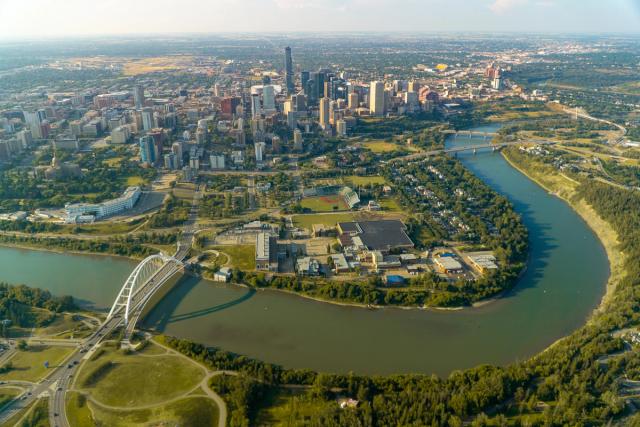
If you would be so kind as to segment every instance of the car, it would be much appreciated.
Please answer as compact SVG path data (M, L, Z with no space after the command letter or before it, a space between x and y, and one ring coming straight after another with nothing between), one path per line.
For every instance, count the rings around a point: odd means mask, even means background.
M71 368L74 366L72 364L68 364L67 368Z
M75 365L77 365L79 363L78 360L74 360L73 363Z
M57 389L57 391L62 391L62 387L59 386Z
M56 412L54 412L54 417L57 417L59 414Z

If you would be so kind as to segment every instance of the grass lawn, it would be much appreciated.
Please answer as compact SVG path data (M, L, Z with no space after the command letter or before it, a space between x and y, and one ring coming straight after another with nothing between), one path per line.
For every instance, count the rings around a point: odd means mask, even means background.
M392 152L400 149L401 147L396 144L382 140L373 140L369 141L365 141L363 144L364 147L370 150L375 153L379 153Z
M86 400L86 397L77 392L68 391L66 397L66 414L70 425L77 427L92 427L96 425Z
M36 328L33 333L34 338L35 337L57 335L67 331L72 331L76 329L83 329L86 325L82 322L73 320L74 315L68 314L58 314L55 320L49 324L45 327L41 328Z
M305 228L312 231L312 224L323 224L327 226L335 226L339 222L351 221L359 214L355 213L320 214L294 215L292 218L294 225L300 228Z
M70 347L33 345L26 351L17 351L16 355L10 359L13 368L8 372L0 375L0 380L19 380L37 382L48 373L44 365L45 361L49 362L50 369L60 365L63 361L74 349Z
M95 361L89 361L82 369L77 379L76 387L82 387L96 400L107 405L118 406L131 406L148 405L178 397L188 392L198 384L204 377L202 369L193 363L174 355L147 357L133 354L128 355L110 348L105 354ZM110 361L112 368L104 370L100 375L94 373ZM85 386L88 378L92 378L89 386Z
M227 246L214 246L208 249L217 250L230 258L231 263L233 266L242 270L255 270L255 245L229 245Z
M195 189L195 185L191 183L178 183L172 191L177 198L182 199L192 200Z
M300 205L304 208L309 209L315 212L326 212L347 210L349 209L343 197L339 195L330 195L324 196L310 197L304 198L300 201Z
M0 390L0 407L2 407L7 403L18 395L20 394L20 389L11 387L1 387Z
M127 233L140 226L142 220L134 220L136 221L124 222L101 222L90 224L67 226L64 227L64 232L68 233L76 230L78 234L103 235L120 234Z
M297 390L280 389L280 390L270 393L262 402L263 409L259 409L256 419L256 425L283 426L288 426L291 420L300 420L310 416L329 407L337 404L329 402L316 401L312 401L306 398L303 391Z
M127 182L126 180L128 186L137 186L144 185L145 183L145 179L139 176L131 176L127 178Z
M378 201L381 207L386 211L392 211L401 212L402 208L395 198L383 198Z
M352 186L363 186L371 184L378 184L382 185L386 183L385 177L380 176L348 176L344 177L345 183L346 183Z
M142 410L116 411L107 410L89 402L89 404L97 422L90 425L101 425L113 427L158 426L200 427L217 426L218 414L218 409L213 401L205 397L188 397L165 406Z

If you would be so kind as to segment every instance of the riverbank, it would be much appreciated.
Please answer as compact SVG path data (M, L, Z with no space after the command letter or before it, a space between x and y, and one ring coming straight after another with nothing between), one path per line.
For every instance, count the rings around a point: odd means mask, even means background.
M548 165L543 165L535 170L527 170L512 157L507 150L500 153L509 164L551 194L556 196L566 202L583 220L598 238L605 250L609 264L609 278L607 282L605 292L598 307L594 310L594 314L603 311L615 292L617 283L624 277L624 264L626 260L626 255L618 250L619 244L618 235L611 225L600 217L591 206L582 199L576 197L576 190L581 183L562 174Z
M56 248L34 245L0 242L0 247L20 249L53 253L58 254L66 254L90 256L100 256L118 258L138 262L145 258L143 257L128 256L104 252L96 252L72 250L65 250L60 248Z

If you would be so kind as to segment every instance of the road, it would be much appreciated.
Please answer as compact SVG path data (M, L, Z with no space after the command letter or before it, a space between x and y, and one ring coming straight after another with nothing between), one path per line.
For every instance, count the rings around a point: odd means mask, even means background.
M39 398L50 397L49 412L50 426L55 427L70 427L65 410L65 396L82 361L90 357L103 339L111 334L122 322L122 308L115 312L113 317L104 323L89 337L78 345L76 349L65 361L62 365L53 368L49 375L39 383L34 385L15 400L7 405L0 415L0 424L5 422L16 414L35 402ZM131 303L132 313L137 313L130 324L134 326L142 309L156 290L160 288L166 280L178 271L180 264L174 262L170 262L165 265L133 295ZM178 240L178 246L174 258L181 262L186 258L192 245L192 240L195 233L199 202L202 196L199 185L195 191L188 219L183 225L182 232Z
M445 149L441 149L421 152L395 158L388 161L388 163L403 162L421 159L442 154L446 154L490 148L499 148L516 145L533 143L531 144L551 145L556 143L552 141L540 140L520 140L514 141L494 144L490 143L475 144Z

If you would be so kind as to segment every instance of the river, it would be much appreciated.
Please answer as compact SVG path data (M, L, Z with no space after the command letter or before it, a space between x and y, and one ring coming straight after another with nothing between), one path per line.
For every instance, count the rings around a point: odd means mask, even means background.
M474 155L470 153L458 155L463 163L491 186L511 200L530 231L530 260L527 270L514 289L503 298L480 307L456 311L407 310L395 308L372 310L326 304L271 290L257 291L194 279L186 279L158 304L145 321L145 325L163 332L290 367L315 369L320 371L383 374L416 372L443 375L480 364L504 364L529 357L583 324L602 297L609 271L605 251L593 233L575 212L561 200L549 194L512 167L499 154L485 151ZM111 303L133 264L120 258L65 255L0 247L0 280L45 287L58 294L69 293L98 307L106 307ZM448 145L469 143L469 137L449 138ZM496 130L492 127L477 130Z

